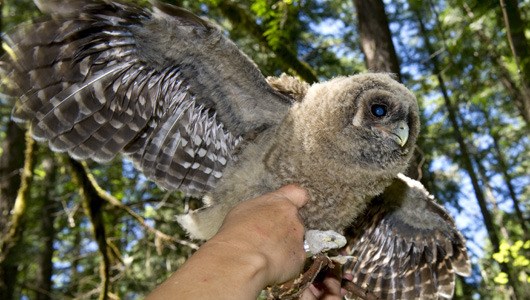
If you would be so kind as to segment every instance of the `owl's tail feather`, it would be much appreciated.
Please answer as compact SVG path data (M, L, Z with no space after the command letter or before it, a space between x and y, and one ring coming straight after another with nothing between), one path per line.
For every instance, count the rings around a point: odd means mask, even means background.
M209 239L215 235L221 226L224 219L230 208L220 204L205 207L192 211L187 214L177 216L177 221L181 227L185 229L191 238L205 240Z

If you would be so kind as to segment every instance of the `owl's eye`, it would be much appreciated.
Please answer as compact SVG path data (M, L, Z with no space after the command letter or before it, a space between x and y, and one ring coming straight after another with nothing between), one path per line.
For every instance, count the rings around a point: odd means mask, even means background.
M372 114L376 117L383 117L387 115L387 108L385 105L379 104L375 104L371 106L371 110Z

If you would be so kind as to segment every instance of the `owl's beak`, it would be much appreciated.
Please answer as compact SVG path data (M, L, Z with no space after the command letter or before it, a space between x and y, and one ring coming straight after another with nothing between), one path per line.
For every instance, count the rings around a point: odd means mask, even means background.
M405 145L408 139L409 135L409 128L406 122L404 121L400 121L388 127L383 127L377 126L376 128L383 131L387 136L388 137L394 141L402 147Z
M409 128L406 122L404 121L399 121L391 128L389 128L390 137L397 143L402 147L405 145L408 139L409 135Z

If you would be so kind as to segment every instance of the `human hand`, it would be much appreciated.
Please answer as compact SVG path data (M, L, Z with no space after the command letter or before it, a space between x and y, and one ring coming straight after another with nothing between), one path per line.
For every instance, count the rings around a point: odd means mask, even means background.
M257 198L243 202L232 209L226 217L224 222L218 232L208 243L230 243L232 247L236 247L248 254L254 254L253 262L263 277L262 279L266 285L285 282L298 274L302 268L306 258L303 246L304 228L298 216L298 209L306 203L307 196L304 190L294 185L290 185Z
M240 203L228 214L218 233L203 245L168 279L146 298L150 300L167 299L256 299L262 289L268 285L284 282L296 276L302 268L305 260L305 252L303 246L304 228L298 217L298 209L306 203L307 195L303 189L291 185L257 198Z

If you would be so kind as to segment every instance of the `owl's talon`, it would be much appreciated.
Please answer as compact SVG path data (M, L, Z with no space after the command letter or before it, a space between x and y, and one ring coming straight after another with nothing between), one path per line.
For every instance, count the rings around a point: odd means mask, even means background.
M332 249L337 249L342 247L346 245L346 238L340 234L334 231L330 230L326 231L314 230L308 230L305 234L305 242L311 254L314 255L319 253L328 251Z

